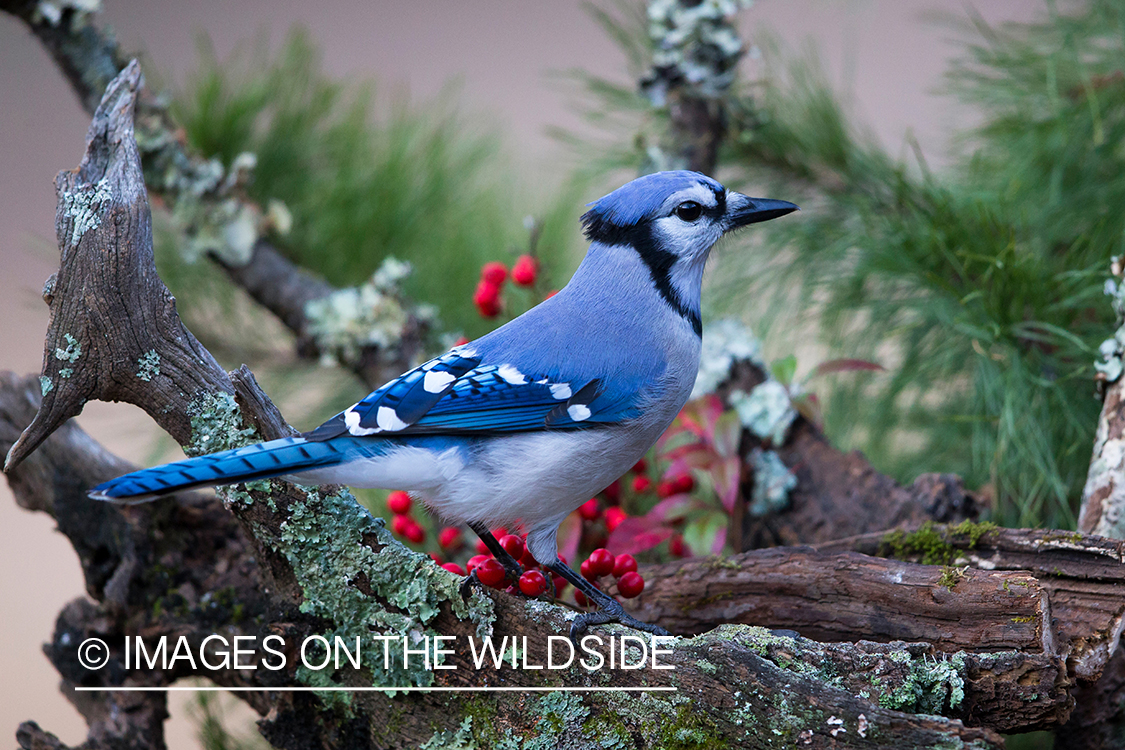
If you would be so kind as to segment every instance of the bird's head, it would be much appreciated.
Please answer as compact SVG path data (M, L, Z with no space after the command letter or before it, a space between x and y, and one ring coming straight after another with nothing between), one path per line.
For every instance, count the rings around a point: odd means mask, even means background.
M634 180L591 204L582 221L587 239L607 245L652 245L679 258L694 259L705 255L720 237L729 231L784 215L798 209L794 204L779 200L752 198L726 189L718 182L698 172L684 171L667 171L646 175Z
M650 174L634 180L593 203L582 218L585 234L591 242L610 247L627 246L634 249L648 267L654 284L665 300L699 329L699 298L704 264L711 248L724 234L742 227L782 216L798 209L794 204L779 200L752 198L727 189L716 181L698 172L684 171L667 171Z

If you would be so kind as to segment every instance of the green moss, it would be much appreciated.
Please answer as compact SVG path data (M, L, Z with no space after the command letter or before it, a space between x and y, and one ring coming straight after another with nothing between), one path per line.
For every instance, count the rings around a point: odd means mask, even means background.
M997 525L990 522L976 523L966 520L954 526L944 527L928 521L915 531L907 533L900 529L889 531L883 537L881 555L898 559L909 559L918 558L922 564L933 565L951 565L957 555L957 548L949 541L951 536L969 536L968 549L974 549L982 537L997 530Z
M982 537L995 531L999 528L996 523L988 522L975 523L967 519L956 525L948 528L949 533L960 535L968 535L970 539L969 544L969 549L974 549Z

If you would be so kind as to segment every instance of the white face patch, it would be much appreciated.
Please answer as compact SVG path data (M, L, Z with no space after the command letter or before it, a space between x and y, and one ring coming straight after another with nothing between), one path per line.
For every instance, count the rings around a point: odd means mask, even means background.
M344 416L345 422L349 433L355 436L365 436L381 432L380 428L365 428L360 426L361 415L353 410L354 407L345 411Z
M424 390L430 393L440 393L451 383L456 379L455 375L449 372L443 371L428 371L424 377L423 384Z
M385 406L381 406L377 408L376 418L376 422L379 428L388 431L399 431L409 426L400 419L393 408Z
M554 399L563 400L570 398L572 395L572 391L568 383L557 383L555 384L550 384L549 387L551 393Z
M589 418L592 413L588 406L581 404L575 404L567 407L567 413L574 422L583 421Z
M515 385L522 385L528 382L526 378L518 369L511 365L505 364L498 368L497 373L501 378L510 384Z

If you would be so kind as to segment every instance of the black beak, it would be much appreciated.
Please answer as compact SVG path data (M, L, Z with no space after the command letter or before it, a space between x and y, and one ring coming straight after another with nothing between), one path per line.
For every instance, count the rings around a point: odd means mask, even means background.
M732 191L727 193L727 212L725 232L752 224L767 221L787 214L800 209L796 204L781 200L752 198Z

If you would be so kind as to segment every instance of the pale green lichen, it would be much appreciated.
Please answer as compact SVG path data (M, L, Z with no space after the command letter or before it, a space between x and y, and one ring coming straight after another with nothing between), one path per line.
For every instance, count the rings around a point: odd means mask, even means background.
M1125 283L1120 283L1112 278L1105 281L1104 293L1111 298L1111 305L1116 315L1118 328L1113 337L1105 340L1099 347L1100 360L1095 362L1095 369L1103 375L1106 382L1114 382L1120 378L1125 368L1125 301ZM1121 258L1116 256L1111 259L1111 267L1116 275L1121 271Z
M255 442L258 438L256 431L251 427L244 427L240 410L232 394L223 392L208 393L193 400L187 410L191 418L192 436L190 443L183 448L189 456L201 455L243 446Z
M472 716L467 716L455 731L443 731L437 732L426 742L420 746L418 750L475 750L477 746L474 740L472 730Z
M724 319L705 325L701 347L699 369L691 397L693 399L714 392L719 385L730 377L732 366L739 361L749 361L757 365L763 370L767 369L761 358L761 344L749 329L738 320Z
M65 333L64 338L67 344L65 348L57 347L54 355L57 360L69 362L73 364L79 359L82 353L82 348L80 343L74 336L69 333Z
M743 47L732 18L737 11L751 6L753 0L652 0L648 4L648 34L653 47L652 69L641 82L643 92L656 107L665 107L668 92L674 86L685 87L694 97L721 98L733 82L738 61L742 55Z
M410 321L410 311L406 307L399 291L399 284L411 271L410 264L388 257L367 282L359 286L337 290L328 296L310 301L305 308L310 332L316 340L324 364L334 364L337 360L347 363L355 362L364 348L372 346L384 349L393 349L400 342ZM415 316L428 319L433 317L433 309L422 307L413 311Z
M771 378L752 389L749 394L739 390L732 391L729 398L731 406L737 411L741 424L761 439L769 439L776 445L782 445L789 428L797 417L797 411L793 408L790 390L780 382Z
M81 28L90 14L100 12L102 8L100 0L40 0L36 4L32 18L34 22L44 21L50 25L56 27L60 24L65 11L69 10L74 12L73 28Z
M156 350L151 350L138 359L138 370L135 375L143 381L150 382L153 377L160 374L160 367L159 369L160 357Z
M63 215L73 221L70 242L71 246L77 246L85 233L101 225L103 206L111 200L112 192L107 177L92 185L79 185L62 195Z
M53 389L54 386L52 381L49 377L45 376L40 376L39 380L41 388L41 395L44 396Z
M914 657L902 650L890 655L891 660L910 666L905 679L890 689L882 691L878 698L879 706L895 710L929 714L941 714L947 705L952 709L957 708L964 699L965 656L962 651L945 658L931 659Z
M789 493L797 484L797 478L783 462L776 452L756 448L751 452L750 459L754 480L751 501L748 508L751 515L759 517L782 511L789 506Z
M313 488L306 488L306 501L290 505L288 518L282 525L276 548L286 557L303 592L302 612L335 622L335 629L321 634L333 643L336 635L351 643L359 635L367 647L363 649L362 663L374 686L425 686L433 683L433 672L418 658L404 659L402 635L415 639L438 634L427 626L438 614L440 606L447 603L455 617L475 622L480 638L490 634L494 617L492 600L475 591L470 603L461 600L458 578L434 565L428 556L413 552L394 540L381 519L375 519L345 490L326 495ZM372 648L371 634L400 636L389 642L389 667L382 648ZM326 673L317 676L317 686L324 686L332 676ZM362 579L372 595L363 592L356 584ZM377 554L368 545L373 542L381 546Z

